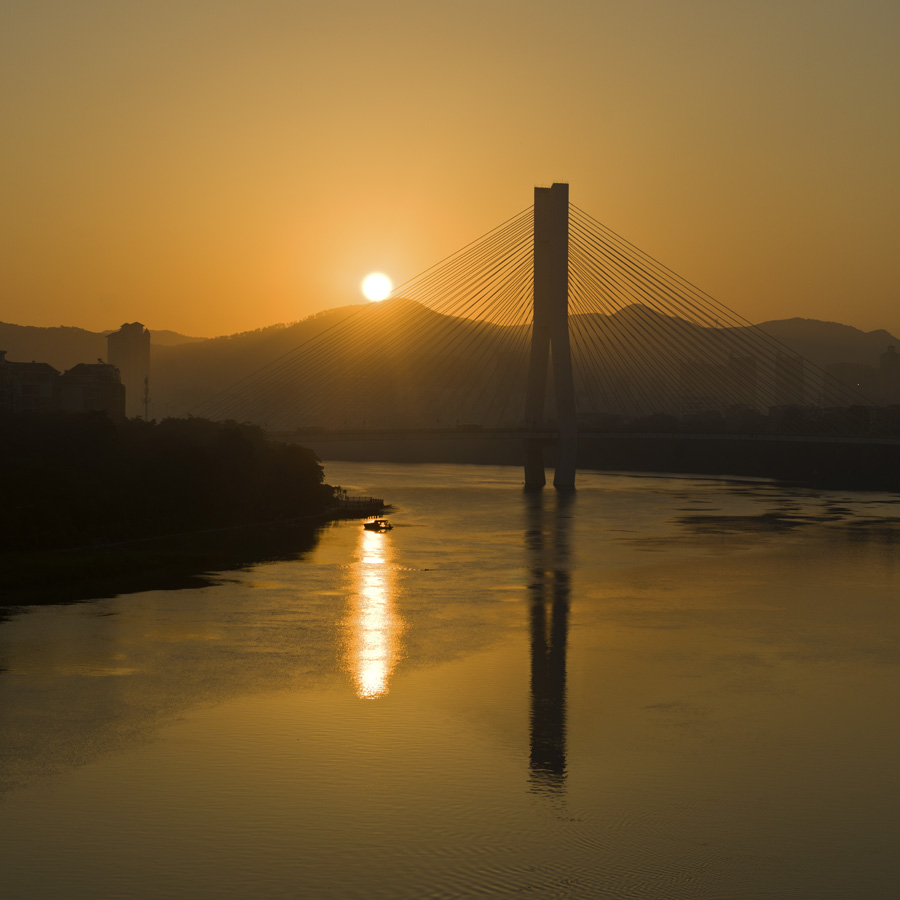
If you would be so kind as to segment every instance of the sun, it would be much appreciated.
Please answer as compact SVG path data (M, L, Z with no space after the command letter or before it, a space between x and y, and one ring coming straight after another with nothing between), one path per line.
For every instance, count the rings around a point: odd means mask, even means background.
M385 275L381 273L371 273L365 277L362 283L362 291L364 295L368 300L377 302L385 299L390 293L392 289L392 284L389 278Z

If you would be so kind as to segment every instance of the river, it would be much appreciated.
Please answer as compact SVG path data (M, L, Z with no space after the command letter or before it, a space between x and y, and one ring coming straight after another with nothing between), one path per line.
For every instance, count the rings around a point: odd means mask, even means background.
M520 470L505 467L331 463L326 478L355 493L382 495L394 504L393 530L378 535L351 521L330 524L303 556L220 574L211 586L17 610L0 625L0 893L5 898L388 898L537 897L879 900L895 896L900 879L900 779L897 702L900 691L900 508L896 495L834 492L707 478L580 473L576 494L523 493Z

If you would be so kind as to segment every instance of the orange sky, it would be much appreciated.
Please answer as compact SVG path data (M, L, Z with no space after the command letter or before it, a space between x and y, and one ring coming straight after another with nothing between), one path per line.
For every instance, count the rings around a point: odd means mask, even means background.
M752 321L803 315L900 333L900 176L900 52L900 5L894 0L554 0L458 0L454 3L268 0L6 0L0 7L0 101L3 113L0 321L111 329L128 320L206 337L296 320L321 309L359 301L359 280L374 269L402 282L532 203L533 185L569 181L572 201Z

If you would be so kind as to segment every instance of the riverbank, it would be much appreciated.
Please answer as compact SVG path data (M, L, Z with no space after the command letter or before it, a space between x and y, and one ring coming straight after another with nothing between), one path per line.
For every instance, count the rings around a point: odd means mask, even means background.
M221 577L220 573L274 560L298 558L314 546L322 529L341 519L361 519L384 512L387 507L381 498L343 498L324 512L296 518L142 538L88 547L48 551L8 552L0 554L0 571L4 572L0 591L0 608L44 604L66 603L152 590L168 590L203 587L216 583Z

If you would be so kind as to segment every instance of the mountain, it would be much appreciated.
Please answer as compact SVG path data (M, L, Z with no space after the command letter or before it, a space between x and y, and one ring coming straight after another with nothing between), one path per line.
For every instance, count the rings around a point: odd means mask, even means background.
M8 360L26 362L35 361L47 363L62 372L79 363L92 363L99 359L106 359L107 353L106 335L112 330L98 333L75 327L60 326L56 327L25 326L0 322L0 350L6 350ZM167 347L190 343L201 342L206 339L185 336L169 330L157 331L151 330L151 353L154 347Z
M900 346L900 340L884 329L864 332L854 327L837 323L801 318L760 322L759 328L803 357L823 368L829 363L848 362L866 365L876 365L881 354L891 345Z
M262 407L268 405L268 396L274 394L289 406L298 390L315 385L322 403L336 408L340 403L331 399L338 385L351 392L362 419L387 405L387 397L394 397L407 385L440 384L446 367L464 363L473 369L490 361L472 359L473 349L486 347L485 335L495 328L489 324L441 315L415 302L397 299L381 304L363 304L331 309L299 322L158 350L152 356L150 381L156 417L190 414L268 421ZM246 394L241 382L263 369L269 371L266 397L218 406L207 402L235 386Z
M0 350L6 350L8 360L19 362L46 362L60 371L68 369L79 363L92 363L105 358L107 351L105 335L73 327L39 327L0 323Z
M158 330L150 329L151 341L151 346L155 345L160 346L176 346L181 344L202 342L209 339L205 338L188 336L169 330ZM104 335L108 333L104 331Z
M394 301L337 308L299 322L155 352L151 381L155 416L190 414L253 420L270 428L399 424L404 421L437 422L522 421L530 328L441 315L413 301ZM886 347L899 341L883 329L868 333L837 323L795 319L764 322L765 338L756 327L706 327L637 303L608 313L572 314L570 328L579 407L597 412L616 411L632 414L683 410L688 394L696 404L750 404L764 407L778 403L785 375L775 373L776 356L800 354L812 364L805 367L805 402L818 402L826 363L848 361L876 366Z
M506 325L440 314L415 302L403 299L331 309L294 323L209 339L192 338L169 331L152 331L150 388L154 418L189 414L257 421L270 427L304 427L397 421L397 416L436 423L480 421L473 398L506 422L522 421L530 326ZM579 405L598 413L618 411L630 414L682 409L689 394L701 405L718 396L720 404L750 402L750 392L762 408L775 402L779 378L774 361L782 351L805 357L807 396L814 402L824 380L820 370L830 363L849 362L875 367L887 347L900 341L886 330L867 332L839 323L797 318L764 322L759 326L768 338L751 326L711 329L636 303L611 312L571 315L570 326ZM48 362L60 370L106 356L105 334L74 328L41 328L0 324L0 346L11 360ZM748 368L747 358L758 360Z
M264 367L342 322L364 306L348 306L325 311L296 323L274 325L252 331L217 337L205 341L152 347L150 380L154 413L157 418L192 413L198 406L243 378Z
M772 345L773 352L779 343L783 349L798 354L821 369L830 363L849 362L864 365L877 365L881 354L891 345L900 346L900 339L883 329L866 332L844 324L804 318L765 321L755 326L741 326L722 329L723 334L743 335L757 329L775 341ZM685 338L699 327L675 316L665 315L641 304L632 304L614 312L607 318L619 323L619 327L667 335L670 339Z

